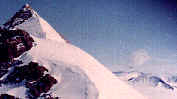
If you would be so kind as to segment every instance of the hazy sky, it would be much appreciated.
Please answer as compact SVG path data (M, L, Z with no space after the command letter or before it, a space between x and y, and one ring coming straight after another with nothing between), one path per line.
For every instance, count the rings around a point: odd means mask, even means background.
M59 32L68 40L73 44L83 49L92 55L102 63L108 67L112 69L119 69L119 66L123 65L124 66L130 65L142 71L146 69L150 71L155 68L158 69L163 67L162 73L167 68L177 68L176 61L177 63L177 4L176 0L0 0L0 24L2 24L18 10L26 3L24 2L29 2L33 9L37 11L41 17L42 17L46 20Z

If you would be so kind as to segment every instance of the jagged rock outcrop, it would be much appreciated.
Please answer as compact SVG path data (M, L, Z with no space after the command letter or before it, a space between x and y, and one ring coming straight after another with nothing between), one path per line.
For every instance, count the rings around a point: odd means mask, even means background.
M28 89L29 87L29 92L28 96L31 98L35 98L40 96L42 92L43 93L47 93L53 85L57 83L57 80L53 77L50 75L48 74L42 77L38 80L35 82L28 82L26 85Z
M1 94L0 97L0 99L20 99L18 98L17 98L11 95L7 94Z
M8 75L4 81L1 82L4 84L17 84L22 82L25 83L25 87L27 87L29 89L27 93L28 97L28 98L33 99L38 97L43 93L47 93L53 85L57 83L57 80L55 78L48 74L44 75L46 74L43 73L48 71L45 67L41 66L37 63L33 62L28 63L30 64L20 67L15 67L13 71Z
M35 80L41 79L39 78L43 76L45 71L48 71L45 67L41 66L38 65L40 64L33 62L28 63L30 64L20 67L14 67L14 68L13 72L10 73L5 80L4 83L19 83L23 81L24 80L26 80L28 82L37 81Z
M35 99L39 97L42 97L46 99L58 99L58 97L53 97L49 94L50 95L45 95L45 93L47 93L53 85L57 83L57 80L49 74L45 74L45 72L49 72L48 71L45 67L38 64L39 63L33 62L32 61L27 65L21 65L24 63L17 58L25 52L28 51L33 47L33 43L34 41L33 39L26 31L18 29L14 29L14 30L6 28L0 28L0 77L2 77L4 78L0 81L1 83L1 85L11 85L15 84L19 86L23 86L27 88L28 90L26 96L27 98L31 99ZM0 99L19 99L15 97L7 94L2 94L0 97ZM21 85L22 81L24 84L25 85ZM17 16L20 17L19 15L17 12ZM4 77L2 76L6 75L8 76ZM9 68L12 67L14 68Z
M13 60L13 58L17 58L18 57L26 51L30 50L32 48L34 40L33 39L28 33L24 31L19 29L15 30L0 29L0 60L1 64L3 62L12 62Z

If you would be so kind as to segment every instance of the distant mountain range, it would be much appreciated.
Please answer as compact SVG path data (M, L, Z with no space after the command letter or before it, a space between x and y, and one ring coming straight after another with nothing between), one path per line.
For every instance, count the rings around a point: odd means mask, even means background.
M119 71L117 72L113 72L114 74L118 76L118 78L126 82L132 86L136 89L140 91L150 98L151 99L176 99L177 97L177 93L176 95L177 89L177 76L160 77L158 76L147 73L132 71L127 72L125 71ZM152 92L154 93L151 93Z

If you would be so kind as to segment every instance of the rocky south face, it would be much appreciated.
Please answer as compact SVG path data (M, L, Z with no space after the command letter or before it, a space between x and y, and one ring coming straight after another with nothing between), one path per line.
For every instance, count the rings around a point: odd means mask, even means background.
M57 83L57 80L49 74L47 74L48 70L43 66L42 66L37 63L32 61L27 65L20 66L24 63L22 61L18 60L18 57L24 53L28 51L33 47L33 43L34 41L32 37L26 32L22 30L18 29L14 30L4 29L6 28L0 28L0 76L1 78L0 83L1 87L2 85L6 85L18 87L23 86L27 88L28 89L26 93L26 98L31 99L35 99L41 97L45 99L57 99L60 97L53 97L49 94L47 94L47 93L53 85ZM1 94L0 97L2 99L18 99L18 97L16 97L6 94Z

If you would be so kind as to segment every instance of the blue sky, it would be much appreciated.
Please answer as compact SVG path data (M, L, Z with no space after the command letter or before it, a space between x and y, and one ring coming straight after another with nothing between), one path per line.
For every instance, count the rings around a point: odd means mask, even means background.
M133 66L132 60L136 57L140 57L138 61L142 61L143 55L150 58L144 60L142 66L134 66L141 71L144 67L152 69L154 65L159 65L159 69L162 63L167 64L164 68L172 66L176 66L177 55L177 13L176 15L177 9L175 0L0 0L0 24L2 24L18 10L27 2L31 5L33 9L37 11L41 17L48 21L51 25L67 39L73 44L83 49L92 55L102 63L106 65L108 68L115 69L119 69L119 65L124 65L126 66L131 64ZM137 55L133 56L135 52Z

